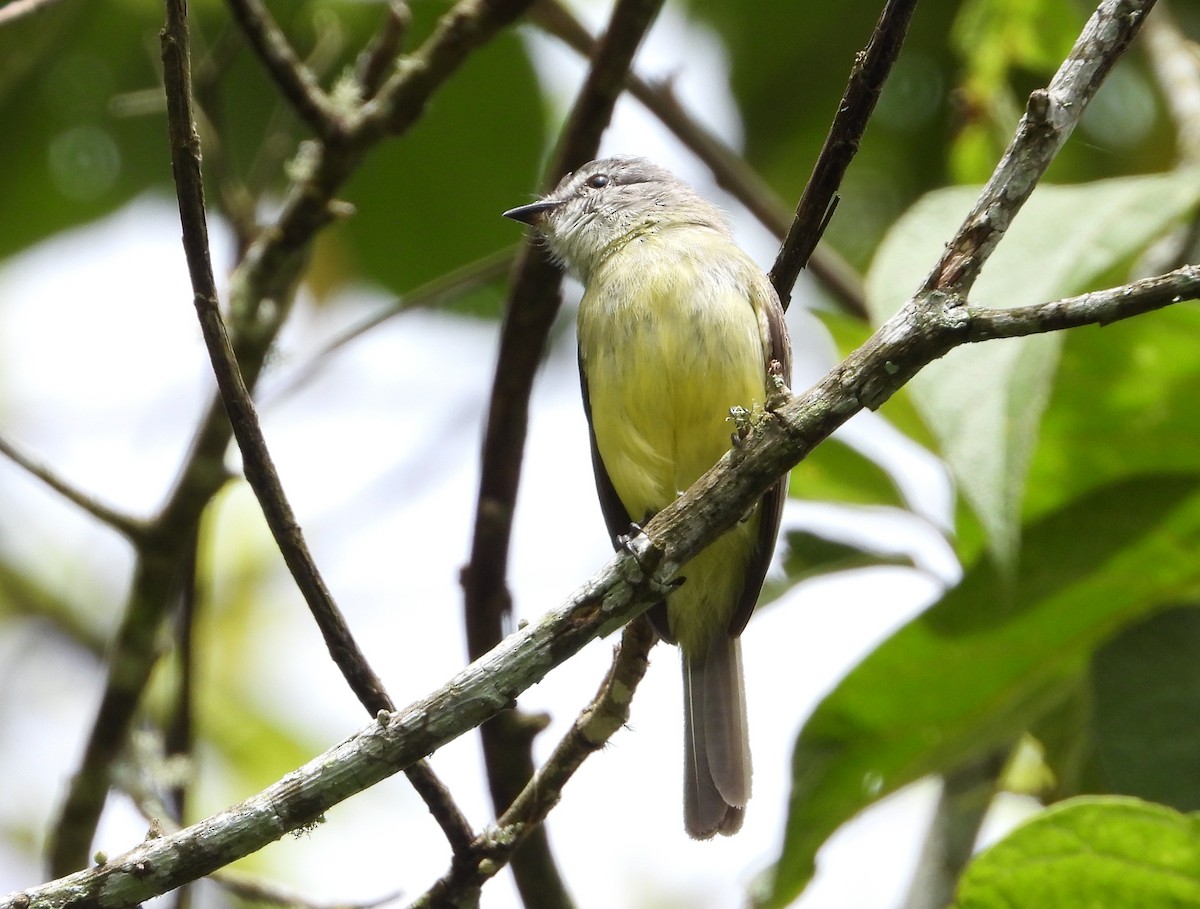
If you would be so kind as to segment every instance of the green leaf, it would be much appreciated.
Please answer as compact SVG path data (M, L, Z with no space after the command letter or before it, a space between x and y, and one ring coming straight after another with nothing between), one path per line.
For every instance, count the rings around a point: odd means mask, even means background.
M1167 610L1125 630L1096 653L1092 663L1092 724L1096 753L1110 792L1132 795L1164 803L1184 812L1200 809L1200 660L1200 608L1191 606Z
M760 601L760 606L778 597L783 591L801 581L816 576L859 568L883 565L899 565L914 567L912 559L906 554L873 550L806 531L791 531L786 533L787 553L785 564L787 583L780 585L768 584Z
M1012 69L1021 68L1044 72L1053 72L1071 49L1083 22L1083 12L1069 0L967 0L956 18L951 31L951 42L968 68L971 80L982 80L989 90L998 90Z
M1080 798L1049 808L982 853L971 863L960 882L954 909L1011 909L1015 907L1150 907L1164 909L1200 906L1200 818L1132 798Z
M830 438L815 449L791 473L789 485L791 495L811 501L829 501L854 504L890 505L902 508L908 507L892 477L878 463L836 438Z
M1200 586L1200 475L1144 476L1101 488L1041 520L1024 533L1017 577L1005 581L989 559L982 559L940 601L877 648L824 699L800 733L793 759L793 785L785 838L769 906L781 906L798 894L812 874L815 851L836 828L869 804L924 775L954 767L985 750L1011 741L1073 688L1092 651L1119 628L1162 603Z
M1025 514L1034 515L1047 511L1095 486L1130 474L1193 469L1200 458L1200 421L1196 417L1196 402L1200 400L1200 357L1195 356L1200 330L1200 305L1187 303L1101 328L1084 328L1067 334L1057 383L1041 429L1041 440L1031 466Z
M1019 544L1019 522L1026 475L1054 378L1062 336L1058 333L957 348L925 369L910 384L915 402L935 436L964 497L985 530L988 550L1001 565L1011 566ZM1200 180L1193 171L1174 174L1114 179L1080 186L1040 186L1007 233L973 290L970 301L980 306L1009 307L1047 301L1093 288L1101 278L1108 278L1195 207L1200 197ZM968 187L956 187L929 194L900 219L881 245L867 279L868 302L875 321L888 318L923 281L926 272L973 203L978 190Z

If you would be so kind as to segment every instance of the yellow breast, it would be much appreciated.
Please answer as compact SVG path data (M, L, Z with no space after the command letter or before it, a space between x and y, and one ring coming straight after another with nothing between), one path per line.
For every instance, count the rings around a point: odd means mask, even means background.
M763 403L766 393L765 334L754 294L762 273L727 237L710 229L677 227L633 239L592 272L579 312L580 349L597 447L615 490L633 520L640 521L664 507L728 451L733 427L728 414L734 405L750 409ZM757 516L732 530L682 570L688 581L667 603L672 630L687 651L689 638L705 641L732 614L757 531Z

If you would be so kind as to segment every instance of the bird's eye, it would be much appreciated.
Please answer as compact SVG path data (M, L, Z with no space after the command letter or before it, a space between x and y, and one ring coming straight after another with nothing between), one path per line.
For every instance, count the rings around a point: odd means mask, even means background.
M596 174L586 180L586 185L592 188L597 189L604 187L610 182L608 176L603 174Z

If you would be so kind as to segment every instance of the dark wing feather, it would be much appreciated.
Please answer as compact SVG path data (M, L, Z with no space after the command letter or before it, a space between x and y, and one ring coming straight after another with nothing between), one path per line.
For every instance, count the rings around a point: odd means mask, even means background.
M621 546L618 538L630 532L635 519L628 514L616 491L598 450L593 423L586 373L581 351L577 349L583 405L588 425L591 458L599 501L610 539L615 549L619 550ZM650 608L647 614L659 635L669 642L673 642L669 632L665 601L660 601ZM646 516L640 516L639 520L645 520Z
M788 488L788 475L785 475L764 494L759 506L761 514L758 536L753 554L747 568L745 582L738 606L731 619L729 633L733 636L739 635L747 623L755 607L771 560L779 530ZM770 359L779 363L784 383L791 384L791 347L783 309L773 288L765 279L761 284L768 296L763 302L769 336Z

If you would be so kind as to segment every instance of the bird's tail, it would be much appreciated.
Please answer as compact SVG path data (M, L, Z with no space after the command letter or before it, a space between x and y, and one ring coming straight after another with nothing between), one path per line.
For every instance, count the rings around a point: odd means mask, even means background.
M685 723L685 827L690 836L699 839L711 838L714 834L731 835L740 829L751 788L751 770L744 689L739 639L721 634L703 657L683 655Z

